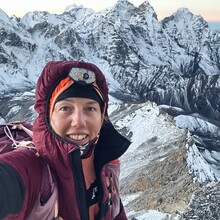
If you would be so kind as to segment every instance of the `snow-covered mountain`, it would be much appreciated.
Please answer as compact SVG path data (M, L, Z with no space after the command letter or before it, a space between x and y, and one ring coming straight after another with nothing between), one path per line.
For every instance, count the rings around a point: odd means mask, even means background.
M177 12L161 21L158 21L156 13L150 4L146 1L137 8L127 0L119 0L113 7L99 12L80 6L70 6L62 15L52 14L45 12L29 12L22 18L9 18L4 12L0 10L0 23L1 27L0 38L0 76L1 92L11 89L33 88L37 78L46 62L52 60L78 59L96 63L106 74L113 94L119 98L142 101L150 100L160 104L167 104L182 108L189 113L197 112L208 117L216 119L220 119L219 106L220 99L219 95L220 53L220 32L210 30L206 21L200 16L195 16L187 8L181 8ZM13 75L13 83L10 81Z
M80 6L70 5L63 14L51 14L47 12L29 12L23 18L9 17L0 9L0 121L34 120L35 114L33 109L35 85L38 77L46 63L51 60L82 60L94 63L105 73L110 89L110 116L113 123L122 133L131 139L132 143L131 147L121 159L123 172L121 178L123 199L130 219L219 219L220 215L216 212L212 212L213 207L218 211L220 198L219 191L220 169L220 122L220 30L210 30L206 21L200 16L195 16L187 8L182 8L162 21L158 21L156 13L147 0L137 8L127 0L119 0L113 7L99 12ZM202 212L206 207L210 212Z
M130 138L132 143L129 149L121 159L122 166L121 183L121 190L125 206L129 219L146 220L168 220L215 219L219 219L220 195L218 191L220 186L219 183L220 154L218 149L211 149L209 144L201 150L202 145L198 146L198 136L194 136L188 131L198 130L204 128L206 131L217 135L219 129L201 119L199 120L192 117L181 115L174 118L168 115L161 108L150 102L140 104L116 104L110 105L110 112L111 120L120 132Z

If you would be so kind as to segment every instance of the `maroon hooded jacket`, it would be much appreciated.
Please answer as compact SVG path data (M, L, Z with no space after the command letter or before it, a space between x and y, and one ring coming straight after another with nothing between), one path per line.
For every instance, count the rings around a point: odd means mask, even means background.
M36 87L36 94L35 109L38 115L33 125L33 141L40 156L40 159L26 152L22 157L27 157L29 167L24 167L24 164L11 161L8 157L2 160L4 165L11 167L14 173L17 173L17 180L20 184L16 189L22 189L21 198L15 208L7 212L16 214L16 219L24 219L29 215L33 208L34 201L38 199L41 184L42 174L42 159L47 162L56 181L58 189L58 214L65 220L89 220L89 208L87 204L86 193L86 189L81 161L80 151L77 146L66 142L55 134L52 130L49 123L49 106L51 94L60 81L67 77L72 67L86 68L92 71L96 74L96 82L104 97L107 106L108 104L108 87L103 73L94 65L89 63L72 61L56 61L47 63L38 81ZM110 122L103 124L99 139L95 147L94 156L95 170L100 193L98 202L100 209L99 216L95 219L104 220L127 220L119 194L119 181L120 165L117 159L127 150L130 142L116 131ZM37 175L32 178L32 172ZM17 151L13 151L16 156ZM15 219L13 217L5 219ZM33 163L30 162L30 158Z

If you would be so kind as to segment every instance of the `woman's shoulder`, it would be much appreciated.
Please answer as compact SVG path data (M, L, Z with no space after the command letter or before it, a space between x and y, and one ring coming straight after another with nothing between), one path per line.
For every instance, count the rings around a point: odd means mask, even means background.
M30 166L30 167L35 166L42 166L41 163L42 160L38 155L37 151L32 149L26 148L19 149L21 148L15 150L2 154L0 154L0 162L11 164L14 167L16 167L20 165L25 165L26 167L26 168Z

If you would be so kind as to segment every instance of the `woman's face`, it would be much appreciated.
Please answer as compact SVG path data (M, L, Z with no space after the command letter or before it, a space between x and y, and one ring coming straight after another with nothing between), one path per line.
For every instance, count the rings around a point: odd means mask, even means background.
M103 121L103 119L99 103L91 99L85 98L67 98L63 100L56 103L50 120L51 125L53 129L58 135L67 140L75 144L80 145L85 144L93 139L99 134Z

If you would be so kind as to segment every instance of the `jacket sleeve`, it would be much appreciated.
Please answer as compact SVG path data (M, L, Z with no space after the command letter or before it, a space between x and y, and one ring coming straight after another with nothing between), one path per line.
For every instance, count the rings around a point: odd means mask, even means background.
M16 219L22 219L30 213L39 195L41 185L42 171L42 165L41 161L31 150L25 149L19 149L0 155L0 219L4 218L4 216L16 214Z
M0 219L2 219L9 214L14 214L18 212L21 208L24 201L25 195L25 189L24 184L22 179L18 173L13 167L6 163L0 163Z

